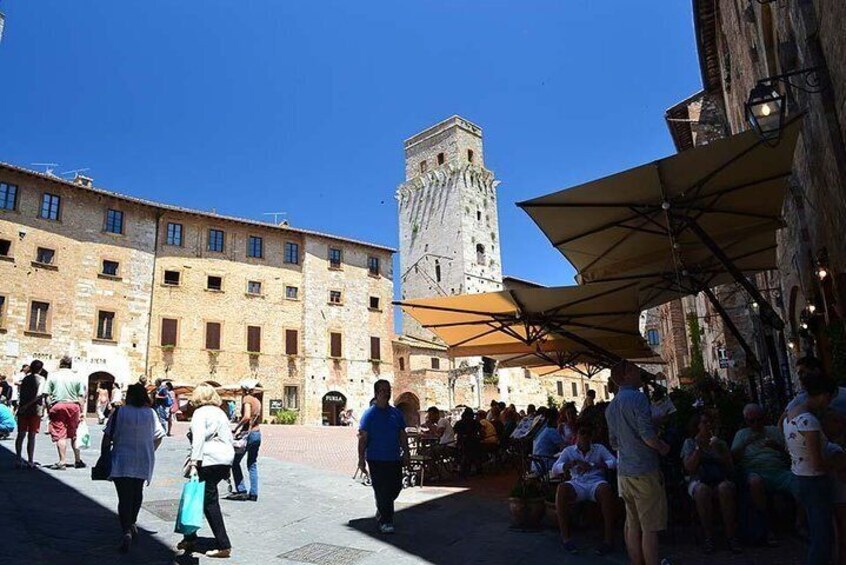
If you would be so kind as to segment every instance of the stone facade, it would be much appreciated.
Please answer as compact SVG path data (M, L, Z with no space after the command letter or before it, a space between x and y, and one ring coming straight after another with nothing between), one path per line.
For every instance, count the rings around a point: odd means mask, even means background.
M5 201L10 208L0 208L0 296L0 374L12 375L25 362L35 357L44 359L47 371L56 370L60 358L67 354L73 356L75 369L86 376L106 371L124 382L145 372L155 248L155 210L103 193L91 193L65 183L59 183L2 165L0 169L0 183L14 187L15 201ZM105 230L107 210L123 212L121 233L110 233ZM56 198L55 219L41 218L42 202L45 194ZM40 325L33 303L47 304L45 321ZM105 268L110 274L104 274L104 261L117 263L115 270ZM98 322L101 312L105 318L98 336Z
M264 386L265 411L272 400L299 410L301 423L319 423L337 418L337 405L323 407L324 395L339 396L358 414L368 405L376 378L392 378L392 252L389 248L304 230L189 210L140 200L9 166L1 166L0 182L17 188L12 209L0 209L0 244L10 242L0 260L0 294L3 298L0 327L0 373L9 374L30 358L44 358L50 371L64 354L72 354L79 373L129 383L144 375L181 382L232 385L245 378L255 378ZM56 221L38 217L44 192L61 198ZM31 332L32 301L49 303L45 325ZM110 336L97 336L100 312L113 313ZM109 210L122 212L120 233L108 232L106 215ZM55 251L51 266L36 262L39 247ZM340 355L331 356L330 333L340 334ZM337 269L329 260L330 247L341 257ZM104 273L104 260L117 263L113 274Z
M786 344L793 345L793 352L816 352L831 366L833 349L843 349L844 343L828 344L826 328L842 324L846 301L844 296L846 256L841 240L846 226L846 57L842 26L846 12L846 4L837 0L739 5L729 0L693 0L693 12L704 91L718 106L724 116L727 133L734 134L749 128L745 115L745 104L758 80L816 67L826 87L822 92L809 93L776 81L779 90L786 96L788 118L804 112L801 135L794 157L790 194L785 199L783 213L786 226L778 235L778 275L759 274L757 283L776 310L783 306L781 313L787 325L783 333L751 328L754 335L753 347L767 351L770 363L763 373L784 374L790 364ZM807 333L802 326L803 311L812 303L817 310L809 319ZM831 275L821 281L814 273L821 263ZM804 84L800 73L790 80L795 84Z

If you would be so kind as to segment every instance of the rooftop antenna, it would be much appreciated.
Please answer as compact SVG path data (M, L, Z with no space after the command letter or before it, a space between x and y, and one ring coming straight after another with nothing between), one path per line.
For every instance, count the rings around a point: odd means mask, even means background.
M279 218L281 216L286 216L288 212L271 212L269 213L263 213L263 215L271 215L275 218L273 218L273 223L276 225L280 225Z
M90 170L90 168L85 167L87 168L83 168L75 169L71 170L60 173L60 177L61 176L73 175L75 177L81 173L85 172Z
M52 176L57 176L54 174L54 170L59 164L57 163L31 163L32 166L41 167L45 167L44 174Z

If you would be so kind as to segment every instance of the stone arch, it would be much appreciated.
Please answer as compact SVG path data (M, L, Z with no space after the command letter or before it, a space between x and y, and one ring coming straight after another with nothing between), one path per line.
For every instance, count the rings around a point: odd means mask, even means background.
M395 405L403 414L407 426L418 426L420 423L420 402L418 397L412 392L406 391L395 398Z
M322 425L334 426L341 425L341 412L346 409L347 399L343 393L334 390L326 393L322 398Z
M103 371L97 371L92 373L88 376L86 406L86 412L91 413L96 413L96 408L99 383L104 383L110 395L116 378L110 373Z

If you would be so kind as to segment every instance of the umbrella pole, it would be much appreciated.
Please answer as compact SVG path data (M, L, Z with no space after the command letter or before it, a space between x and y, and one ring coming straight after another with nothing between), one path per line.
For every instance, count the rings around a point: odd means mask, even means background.
M725 309L719 302L711 289L706 286L702 286L702 291L706 296L723 321L725 325L738 342L746 355L748 363L753 372L760 372L761 366L755 354L730 317ZM753 399L758 402L757 388L755 384L754 375L750 372L747 376L748 382Z
M764 298L759 291L743 274L719 246L699 225L695 219L687 217L679 218L687 223L692 232L696 235L733 277L749 294L760 307L760 314L763 321L775 329L780 330L784 329L784 323L769 303Z

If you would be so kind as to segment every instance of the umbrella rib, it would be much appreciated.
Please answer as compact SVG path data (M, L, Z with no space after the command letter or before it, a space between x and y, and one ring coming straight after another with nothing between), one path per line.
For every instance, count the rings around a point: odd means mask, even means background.
M600 326L578 323L568 323L565 325L588 329L606 331L610 333L614 333L623 335L636 336L640 336L639 332L633 332Z
M432 329L454 327L466 326L479 325L486 325L490 323L490 320L475 320L477 321L455 322L439 324L425 324L421 327L428 329Z
M592 261L582 269L579 272L583 272L591 268L600 260L607 256L611 252L618 247L631 237L633 232L630 232L625 234L617 241L607 248L602 252ZM669 235L666 231L665 233L660 235ZM621 226L620 227L626 228L629 226ZM629 220L624 220L624 222L631 221ZM660 212L660 207L657 211Z
M636 215L628 218L613 221L591 229L581 233L553 243L553 247L558 247L579 239L616 227L627 227L619 225L636 219L640 216Z
M414 304L396 301L391 304L400 306L400 307L425 309L445 312L458 313L491 317L502 313L497 313L471 310L456 308L438 306Z
M453 348L462 346L468 343L486 336L500 331L499 328L494 327L487 331L477 335L468 338L452 345Z
M730 210L726 209L712 208L708 206L701 207L687 207L688 210L692 210L697 212L722 214L731 215L776 221L777 222L781 222L781 217L764 214L759 214L751 212Z
M632 283L613 288L604 290L598 293L594 294L571 301L545 311L541 314L548 315L554 315L564 308L568 308L582 303L587 302L612 294L629 289L636 285L636 283Z
M533 204L528 201L516 203L516 205L521 208L608 208L630 208L634 207L651 208L655 207L654 205L642 203L575 203L571 202L555 203L535 203Z

